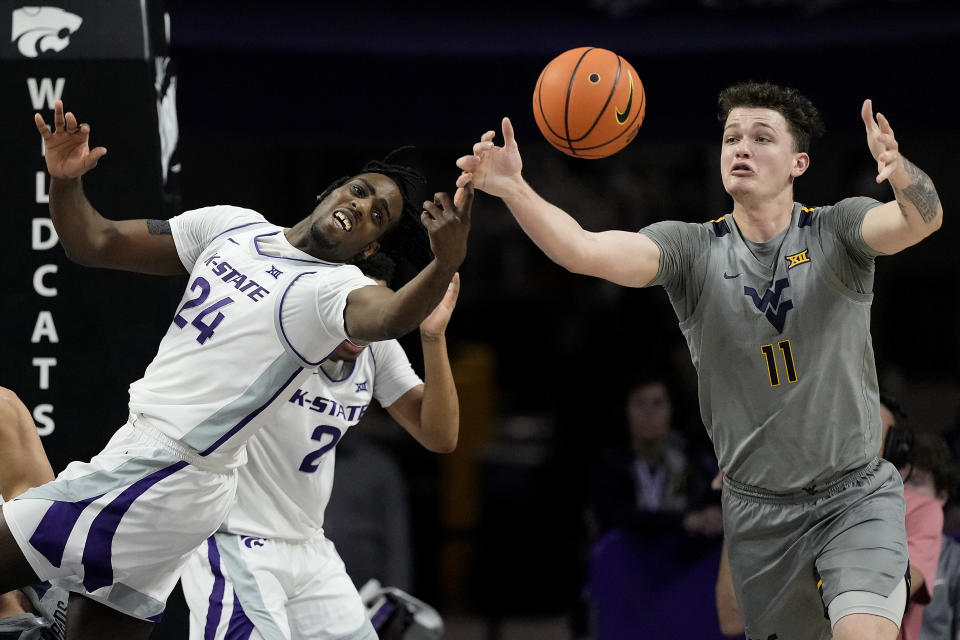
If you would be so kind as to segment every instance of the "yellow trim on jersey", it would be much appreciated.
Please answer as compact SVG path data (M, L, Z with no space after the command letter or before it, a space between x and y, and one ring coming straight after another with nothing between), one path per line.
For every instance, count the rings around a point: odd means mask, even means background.
M803 205L801 205L801 211L808 212L812 212L816 209L815 208L807 207Z
M718 223L724 221L724 220L726 216L724 215L717 219L711 220L708 221L711 223Z

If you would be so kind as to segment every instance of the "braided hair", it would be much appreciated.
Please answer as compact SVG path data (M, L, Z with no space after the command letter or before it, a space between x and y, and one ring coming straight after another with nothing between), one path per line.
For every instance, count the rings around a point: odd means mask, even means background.
M427 233L420 220L421 207L416 204L416 191L426 183L426 179L421 173L411 167L393 162L393 158L399 153L413 147L405 146L392 151L382 160L372 160L367 162L358 173L377 173L385 176L397 184L403 199L402 213L399 222L384 234L379 240L380 250L398 262L406 260L418 271L428 264L433 257ZM342 176L330 184L318 197L318 201L322 201L334 190L351 180L354 176Z

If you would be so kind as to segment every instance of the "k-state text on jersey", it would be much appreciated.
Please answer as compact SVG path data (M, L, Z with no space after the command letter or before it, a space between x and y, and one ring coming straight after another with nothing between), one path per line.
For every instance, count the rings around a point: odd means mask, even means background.
M221 278L224 282L233 283L236 289L247 294L250 299L258 301L271 292L255 281L231 266L228 262L219 260L221 256L215 253L204 261L204 265L211 267L212 273Z

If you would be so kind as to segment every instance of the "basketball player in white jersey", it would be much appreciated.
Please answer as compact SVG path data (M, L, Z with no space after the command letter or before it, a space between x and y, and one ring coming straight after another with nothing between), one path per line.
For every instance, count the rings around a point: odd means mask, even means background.
M723 473L723 510L731 573L748 638L811 640L891 640L896 637L906 601L907 554L902 483L895 467L875 456L880 447L879 395L869 327L875 259L913 246L941 227L943 209L930 177L900 154L891 124L865 99L860 114L877 171L876 182L889 182L895 199L885 203L862 197L846 198L832 205L808 207L794 201L794 182L810 168L809 143L823 129L816 107L795 89L763 83L740 83L722 91L718 103L723 130L720 158L722 183L733 202L733 211L698 225L662 220L635 233L619 231L588 232L572 216L541 198L521 176L522 160L509 119L502 119L504 147L493 145L494 131L485 132L470 154L459 159L463 182L502 198L526 234L554 261L573 272L596 276L628 287L662 286L667 290L698 373L701 412Z
M239 469L238 500L218 533L199 547L181 577L191 614L191 637L228 637L253 629L251 638L377 638L362 602L337 553L322 531L323 512L332 490L335 445L350 426L359 422L372 396L425 447L436 452L450 452L457 442L459 405L446 351L445 330L459 294L459 276L455 276L443 300L420 327L427 385L416 374L395 339L359 348L346 341L292 394L271 425L264 426L248 443L248 463ZM0 387L0 496L10 499L55 478L29 412L13 392ZM63 637L67 607L67 592L44 583L0 595L0 637L22 640ZM393 262L379 252L358 264L363 273L385 285L391 278Z
M218 532L198 548L188 562L180 579L190 611L190 638L206 640L243 637L259 638L331 640L376 640L377 635L366 615L364 605L335 548L323 533L324 512L333 488L336 443L361 418L374 397L388 413L429 451L450 452L458 439L459 403L445 347L445 332L460 288L457 275L441 303L420 325L426 385L414 372L400 345L394 340L372 343L361 350L346 342L319 369L288 396L272 422L248 441L248 463L239 469L238 499ZM366 274L382 282L390 277L378 271L377 254L359 265Z
M151 364L130 390L130 419L90 463L72 463L52 482L31 489L4 506L0 527L0 593L50 579L73 593L67 628L69 638L146 638L164 610L165 601L190 553L220 526L236 496L236 469L245 462L245 441L272 418L290 394L346 339L359 346L397 337L417 327L439 303L465 255L473 190L461 188L453 198L443 192L416 208L405 195L419 174L390 163L371 163L365 172L339 180L322 194L311 214L288 230L268 223L258 212L223 205L187 212L168 221L112 220L103 217L84 196L80 178L106 154L106 148L88 148L89 129L56 102L52 132L38 113L34 120L44 140L50 183L50 214L68 256L85 265L158 274L190 274L186 292ZM393 236L420 212L435 258L397 293L376 284L351 264L398 240Z

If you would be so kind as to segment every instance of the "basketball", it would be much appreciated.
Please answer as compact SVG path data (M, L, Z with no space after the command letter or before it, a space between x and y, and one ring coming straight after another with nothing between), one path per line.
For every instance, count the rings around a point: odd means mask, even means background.
M550 144L569 155L581 158L603 158L618 152L633 140L644 118L646 102L644 88L634 68L623 58L609 50L593 47L580 47L563 52L546 65L537 81L533 97L534 116L539 129Z

